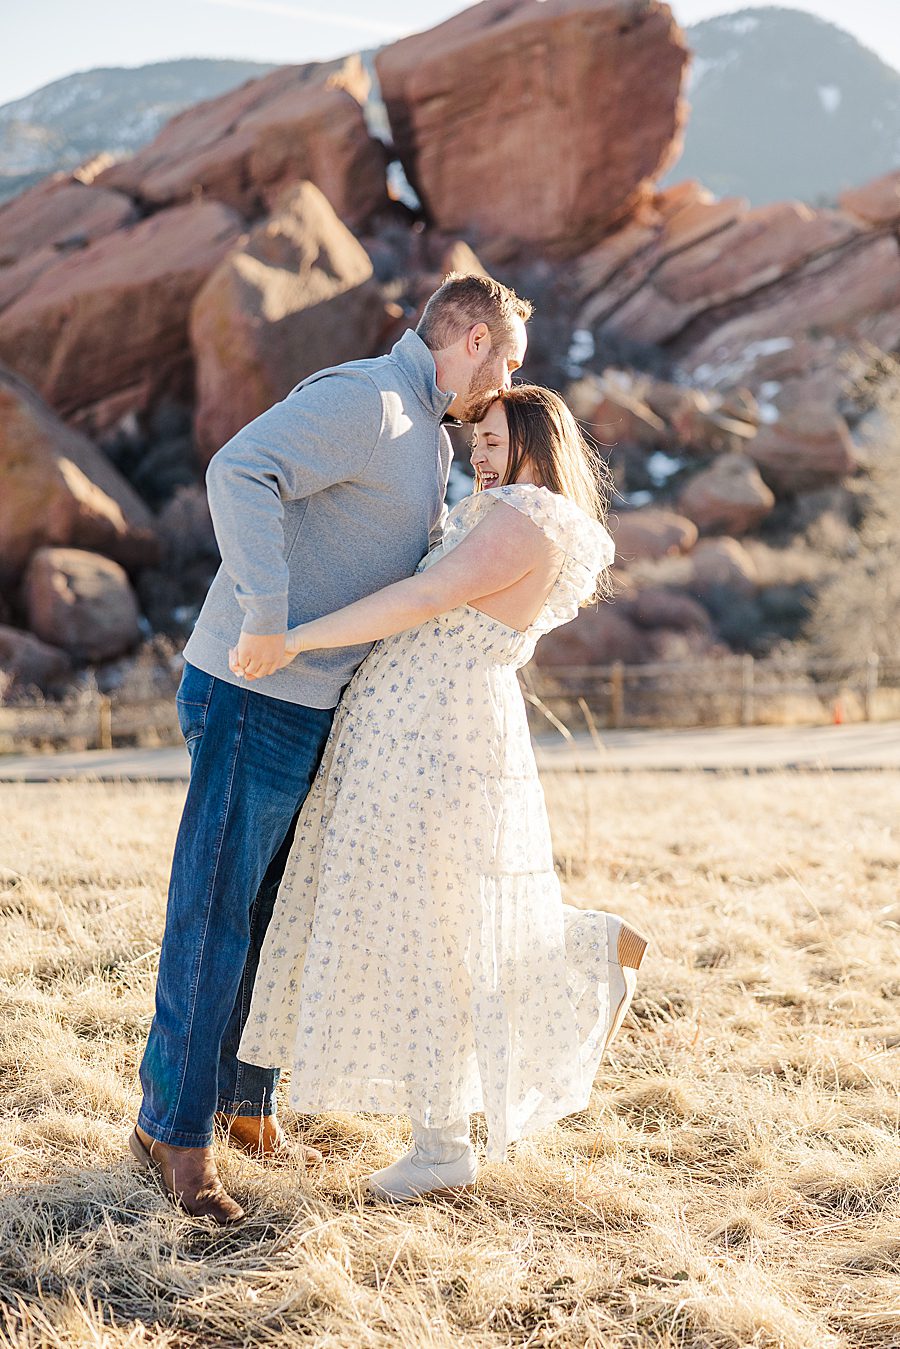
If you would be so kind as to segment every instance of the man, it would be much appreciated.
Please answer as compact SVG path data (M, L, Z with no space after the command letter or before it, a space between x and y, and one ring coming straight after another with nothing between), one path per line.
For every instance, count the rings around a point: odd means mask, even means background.
M215 1118L233 1144L262 1157L286 1146L275 1112L276 1071L240 1063L235 1054L246 1017L261 947L290 849L299 812L317 770L341 693L369 647L309 652L279 670L288 627L329 612L410 574L439 533L452 451L444 421L477 421L524 360L531 305L488 277L451 275L430 299L415 332L406 332L388 355L334 367L312 376L237 434L212 459L205 479L222 562L185 649L185 668L177 698L180 725L191 757L190 782L174 853L153 1020L140 1070L144 1098L130 1146L138 1161L158 1172L167 1191L190 1213L230 1224L244 1215L218 1178L212 1147ZM298 1148L302 1160L322 1160L314 1148ZM228 662L237 638L235 671Z

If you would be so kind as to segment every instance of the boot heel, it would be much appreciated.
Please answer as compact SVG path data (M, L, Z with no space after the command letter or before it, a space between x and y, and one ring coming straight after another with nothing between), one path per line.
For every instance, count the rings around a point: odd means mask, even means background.
M643 959L648 943L646 938L614 915L606 915L609 958L610 1023L603 1050L604 1055L620 1030L632 1000L637 985L637 972Z
M648 943L636 930L622 923L618 937L617 948L617 959L622 966L636 970L640 968Z

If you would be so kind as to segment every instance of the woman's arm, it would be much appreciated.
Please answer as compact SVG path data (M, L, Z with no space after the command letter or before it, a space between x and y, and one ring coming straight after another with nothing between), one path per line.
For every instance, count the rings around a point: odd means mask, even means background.
M302 651L356 645L375 641L413 627L441 613L507 588L531 572L551 546L541 530L522 511L497 501L480 523L453 549L425 571L387 587L337 611L288 630L284 665ZM234 673L243 673L235 667L233 651L230 665Z

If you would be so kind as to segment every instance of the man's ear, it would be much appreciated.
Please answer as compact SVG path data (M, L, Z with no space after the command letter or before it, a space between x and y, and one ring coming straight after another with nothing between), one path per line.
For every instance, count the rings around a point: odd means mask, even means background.
M490 351L491 345L490 331L486 323L480 322L471 327L468 333L466 347L468 355L475 357L482 358Z

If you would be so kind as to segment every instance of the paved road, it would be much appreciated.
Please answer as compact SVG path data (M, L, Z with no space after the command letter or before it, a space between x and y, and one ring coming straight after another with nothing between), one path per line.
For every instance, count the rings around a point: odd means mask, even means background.
M577 737L573 746L560 737L539 736L535 745L541 771L770 771L783 769L830 770L900 769L900 722L785 728L775 727L752 727L663 730L632 729L602 732L602 748L595 747L587 735ZM0 782L41 782L65 780L118 780L187 781L189 760L183 747L165 749L93 751L67 754L0 757Z

